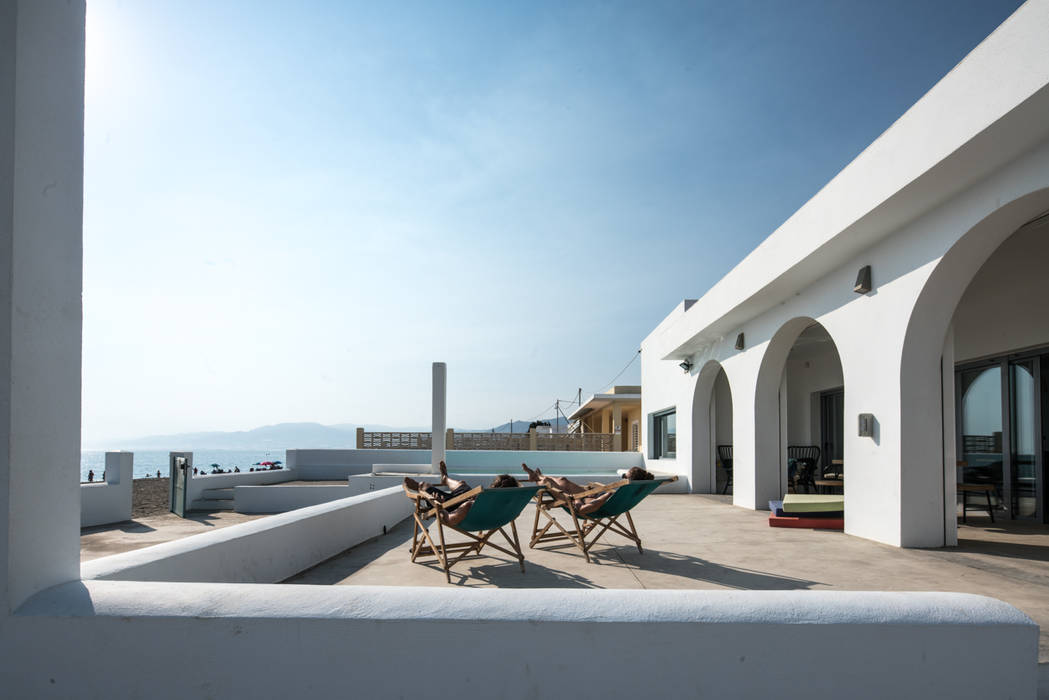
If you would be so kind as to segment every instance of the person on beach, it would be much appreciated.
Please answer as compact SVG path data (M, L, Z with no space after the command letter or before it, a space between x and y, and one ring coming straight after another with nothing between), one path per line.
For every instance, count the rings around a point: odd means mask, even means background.
M564 477L553 477L542 474L539 468L533 470L523 463L522 467L528 475L528 480L571 496L593 488L603 486L603 484L592 482L585 485L578 484ZM591 513L599 509L611 496L614 491L606 491L602 493L577 499L573 499L577 510L581 514ZM655 476L640 467L632 467L626 474L627 480L652 480Z
M94 480L94 474L93 470L89 470L88 475L88 482L93 482Z
M447 473L446 464L441 460L440 467L441 479L438 486L405 477L404 484L409 489L421 493L429 500L435 503L443 503L470 491L472 487L465 481L450 478ZM471 498L454 505L442 514L445 524L456 525L465 518L474 500ZM508 474L502 474L495 478L489 488L506 488L519 486L518 480Z

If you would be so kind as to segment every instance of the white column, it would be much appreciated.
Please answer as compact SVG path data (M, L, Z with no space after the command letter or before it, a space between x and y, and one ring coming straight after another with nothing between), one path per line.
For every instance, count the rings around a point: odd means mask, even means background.
M431 436L432 454L431 465L433 474L439 471L439 463L445 459L446 407L446 364L442 362L434 362L432 366L432 417Z
M5 615L39 590L79 578L81 349L84 31L85 3L0 0L0 628Z

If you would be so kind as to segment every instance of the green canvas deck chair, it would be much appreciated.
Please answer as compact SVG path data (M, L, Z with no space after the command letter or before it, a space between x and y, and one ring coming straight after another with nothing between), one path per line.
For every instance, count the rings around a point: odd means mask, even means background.
M415 562L421 557L435 556L444 570L450 584L450 568L472 552L478 556L486 545L515 558L524 572L524 559L514 521L542 487L535 484L521 487L491 488L476 487L465 493L439 504L423 493L404 487L406 494L414 503L411 561ZM474 499L465 518L454 526L448 523L449 509L469 499ZM451 529L469 538L466 542L446 543L445 529ZM497 532L501 533L511 549L507 549L489 540ZM437 543L427 528L427 520L436 520ZM505 529L509 525L510 533Z
M581 550L587 562L590 562L589 551L607 531L612 531L634 542L639 552L643 553L642 543L629 511L660 486L677 480L677 475L647 480L630 481L625 479L608 484L591 488L571 496L549 486L536 495L536 511L530 547L534 549L538 543L554 541L569 541ZM577 503L579 499L602 494L609 491L613 492L597 510L586 514L580 513ZM572 522L569 528L564 527L554 516L551 511L559 507L571 516ZM544 526L540 529L540 516L547 518ZM625 515L626 525L618 519ZM592 538L586 539L596 530Z

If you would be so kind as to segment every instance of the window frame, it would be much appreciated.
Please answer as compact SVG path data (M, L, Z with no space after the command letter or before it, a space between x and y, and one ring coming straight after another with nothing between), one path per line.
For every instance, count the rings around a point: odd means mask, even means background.
M676 459L676 443L674 451L667 451L665 448L661 426L669 417L674 416L674 430L673 434L676 436L676 407L671 407L651 414L652 424L652 459Z

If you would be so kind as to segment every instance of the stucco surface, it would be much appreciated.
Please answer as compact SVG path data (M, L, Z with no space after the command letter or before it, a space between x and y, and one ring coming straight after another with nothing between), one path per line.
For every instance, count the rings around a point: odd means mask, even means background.
M640 555L624 538L610 537L592 551L593 564L587 564L577 550L568 547L528 549L525 542L526 573L500 554L463 561L451 570L453 585L473 588L664 589L795 590L801 591L860 590L965 592L996 597L1018 607L1042 626L1041 658L1049 662L1049 532L1039 527L983 527L987 519L970 516L970 526L959 526L961 546L939 550L904 550L833 532L769 528L766 514L731 506L727 497L700 495L659 495L650 497L634 510L634 518L646 552ZM434 564L411 564L406 553L412 530L406 522L383 537L355 548L291 579L292 583L445 587L444 576ZM516 523L522 537L531 532L533 511L529 506Z

